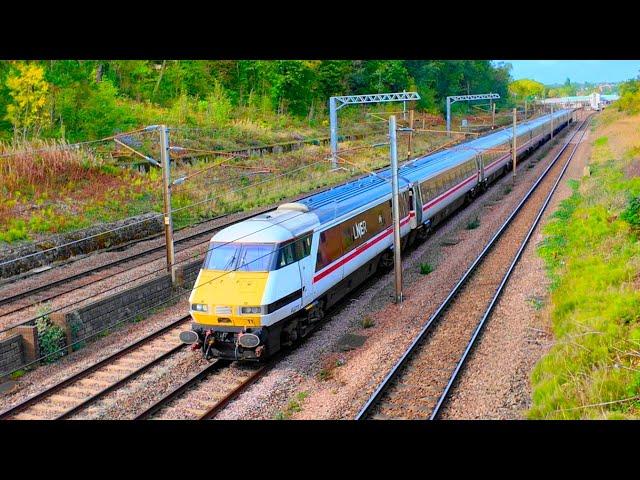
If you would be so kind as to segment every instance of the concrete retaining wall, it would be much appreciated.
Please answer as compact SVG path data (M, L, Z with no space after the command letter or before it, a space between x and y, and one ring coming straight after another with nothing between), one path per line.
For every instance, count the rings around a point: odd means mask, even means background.
M135 318L137 314L141 320L152 313L152 309L171 298L191 289L197 277L202 261L196 261L177 268L178 286L172 287L171 278L168 274L156 279L144 283L125 291L115 294L103 299L72 311L62 313L58 312L50 315L52 321L63 328L66 332L68 345L88 337L117 324L128 318ZM170 304L165 302L158 308L165 308Z
M51 314L52 321L64 328L67 333L67 342L70 344L108 328L127 318L134 317L139 314L143 318L149 315L151 311L146 311L164 302L177 293L172 287L170 275L166 275L157 279L151 280L133 288L113 295L88 305L69 312Z
M184 277L184 283L183 288L191 289L193 286L203 262L202 260L197 261L187 264L186 263L182 269Z
M0 278L10 277L58 261L63 260L75 255L83 254L121 244L130 241L145 238L163 231L162 218L154 214L146 214L116 222L58 235L51 235L44 241L28 243L23 242L13 245L0 245L0 262L4 262L16 259L16 261L0 266ZM71 242L76 242L69 245L65 245Z

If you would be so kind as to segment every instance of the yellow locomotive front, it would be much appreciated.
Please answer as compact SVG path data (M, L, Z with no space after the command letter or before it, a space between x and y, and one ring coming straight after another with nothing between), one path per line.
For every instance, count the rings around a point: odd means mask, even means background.
M190 296L190 313L193 319L191 331L181 333L181 340L202 349L205 358L220 358L236 360L257 360L268 357L280 348L281 321L294 315L302 309L302 278L298 262L311 254L311 235L308 229L305 235L297 236L291 220L301 212L275 212L250 219L226 228L216 234L210 243L209 249ZM299 219L294 225L301 227Z

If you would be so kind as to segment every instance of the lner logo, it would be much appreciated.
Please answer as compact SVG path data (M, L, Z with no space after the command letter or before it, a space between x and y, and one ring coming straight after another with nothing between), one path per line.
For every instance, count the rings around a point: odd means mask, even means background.
M353 225L353 234L354 240L359 238L365 235L367 231L367 227L366 222L364 220Z

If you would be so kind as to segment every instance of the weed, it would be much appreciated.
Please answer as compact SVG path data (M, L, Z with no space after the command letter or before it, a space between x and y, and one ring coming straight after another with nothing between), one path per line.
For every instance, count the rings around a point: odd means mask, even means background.
M362 328L367 329L372 327L375 326L375 323L368 315L361 320L361 324Z
M468 222L466 228L469 230L478 228L480 225L480 221L479 217L475 217L475 219Z
M541 310L544 305L544 304L543 300L538 297L528 297L527 302L530 306L536 310L536 311Z
M21 369L15 371L10 375L11 379L16 380L26 374L26 370Z
M430 274L434 269L432 265L428 263L420 263L419 270L420 268L420 274L425 275Z
M317 377L320 381L326 381L332 378L333 378L333 371L329 369L325 368L323 368L318 372Z
M608 144L608 138L603 136L598 138L594 141L594 146L604 146Z
M296 394L293 399L288 402L287 407L283 410L279 411L272 417L276 420L286 420L290 419L293 414L302 411L302 405L304 401L309 396L309 392L305 391L301 391Z
M507 185L504 189L504 195L506 195L512 192L513 189L512 186Z

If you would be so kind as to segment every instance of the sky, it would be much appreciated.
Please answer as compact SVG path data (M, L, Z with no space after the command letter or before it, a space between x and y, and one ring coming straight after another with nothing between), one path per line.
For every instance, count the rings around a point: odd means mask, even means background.
M576 83L588 82L595 83L624 81L637 77L640 73L640 60L503 60L512 64L513 68L511 74L514 79L530 78L545 84L564 83L567 78Z

